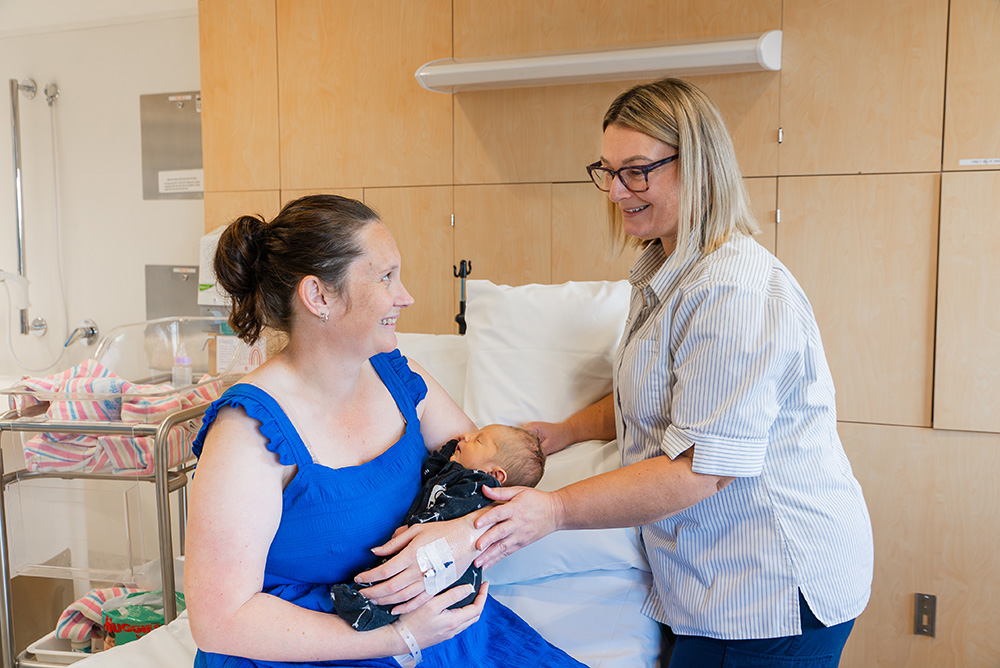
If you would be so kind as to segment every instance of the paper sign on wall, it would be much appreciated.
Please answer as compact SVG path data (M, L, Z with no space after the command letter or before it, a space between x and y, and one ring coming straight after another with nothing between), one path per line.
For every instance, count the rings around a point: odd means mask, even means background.
M203 178L203 169L185 169L181 170L167 170L158 172L158 179L159 193L164 194L170 193L193 192L200 193L204 191Z
M231 360L234 364L230 370L231 374L246 374L258 367L266 360L266 340L262 338L252 345L242 342L238 337L219 335L216 339L216 367L219 373L225 371Z

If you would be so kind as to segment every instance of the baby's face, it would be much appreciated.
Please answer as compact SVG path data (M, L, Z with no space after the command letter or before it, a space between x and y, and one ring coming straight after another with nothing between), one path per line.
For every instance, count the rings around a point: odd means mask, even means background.
M493 460L498 450L497 440L502 436L502 427L498 425L489 425L476 432L465 434L459 439L455 452L450 460L460 464L466 468L490 472L494 469Z

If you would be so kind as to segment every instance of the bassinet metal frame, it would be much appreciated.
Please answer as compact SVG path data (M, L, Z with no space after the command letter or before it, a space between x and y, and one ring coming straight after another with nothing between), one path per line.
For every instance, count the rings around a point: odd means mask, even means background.
M210 404L206 403L172 413L158 423L133 423L79 420L69 421L47 420L44 415L20 414L17 410L0 415L0 436L4 432L47 432L140 437L153 437L155 467L153 475L128 476L128 480L151 482L154 486L162 586L164 593L164 615L166 624L176 617L173 545L169 501L170 493L186 487L191 464L169 469L167 438L170 431L188 421L200 419ZM9 547L7 543L7 523L5 503L5 493L8 486L25 480L44 478L110 480L122 480L123 476L105 473L32 472L22 469L5 474L0 457L0 567L3 571L0 581L0 638L3 648L0 664L4 668L64 668L64 666L39 661L24 652L16 656L13 640L13 618ZM182 555L184 540L184 494L179 497L181 518L179 536Z

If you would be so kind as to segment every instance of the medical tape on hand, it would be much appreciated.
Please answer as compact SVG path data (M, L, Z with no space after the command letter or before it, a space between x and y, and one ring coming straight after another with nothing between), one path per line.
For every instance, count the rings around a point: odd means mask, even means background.
M425 546L418 548L416 554L418 566L423 574L425 591L433 596L439 593L458 580L460 576L457 569L452 552L446 539L441 538Z

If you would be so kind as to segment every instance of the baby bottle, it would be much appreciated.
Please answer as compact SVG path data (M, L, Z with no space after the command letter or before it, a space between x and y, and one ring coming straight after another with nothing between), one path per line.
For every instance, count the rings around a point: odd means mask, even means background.
M190 385L192 382L192 370L191 359L188 355L185 344L181 342L177 349L173 367L172 368L172 384L174 388Z

